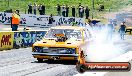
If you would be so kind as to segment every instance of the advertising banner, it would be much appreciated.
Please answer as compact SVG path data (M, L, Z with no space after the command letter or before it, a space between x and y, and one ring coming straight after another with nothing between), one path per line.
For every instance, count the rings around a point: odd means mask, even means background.
M0 32L0 50L9 49L13 48L13 47L14 33L12 32Z
M33 43L42 39L44 36L46 32L47 31L30 31L26 32L14 32L14 44L13 42L14 46L13 44L14 48L17 47L28 47L32 46Z
M61 25L72 25L74 21L75 24L76 22L76 25L81 26L85 26L85 19L83 18L67 17L57 16L53 16L53 25L49 24L49 17L51 16L47 15L40 15L26 14L20 14L20 19L21 17L20 24L20 25L24 25L34 27L46 28L45 27L47 28L52 26ZM8 13L0 12L0 22L2 22L4 24L10 24L11 22L10 18L11 20L11 13Z

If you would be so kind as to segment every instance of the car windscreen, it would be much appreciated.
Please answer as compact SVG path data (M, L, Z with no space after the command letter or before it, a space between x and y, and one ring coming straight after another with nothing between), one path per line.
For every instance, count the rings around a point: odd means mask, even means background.
M56 38L55 34L64 34L68 39L72 38L77 39L82 39L82 35L80 30L68 29L50 29L46 35L45 34L45 38Z

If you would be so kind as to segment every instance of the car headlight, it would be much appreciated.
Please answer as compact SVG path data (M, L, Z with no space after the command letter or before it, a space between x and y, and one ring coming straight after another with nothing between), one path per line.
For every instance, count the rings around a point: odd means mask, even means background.
M37 46L36 45L33 49L34 52L43 52L43 47Z
M69 48L67 49L68 53L72 54L76 54L76 49L74 48Z

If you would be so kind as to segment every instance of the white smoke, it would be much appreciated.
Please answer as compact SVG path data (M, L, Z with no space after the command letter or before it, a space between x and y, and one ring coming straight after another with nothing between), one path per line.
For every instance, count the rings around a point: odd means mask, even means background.
M115 45L115 42L118 42L116 41L121 39L119 38L118 34L113 33L112 39L109 39L108 36L108 32L106 27L101 28L103 29L99 29L96 27L94 28L89 28L90 32L92 32L92 33L95 38L94 37L94 42L91 43L87 45L87 50L86 50L83 52L87 55L85 59L86 59L87 62L100 62L107 61L120 55L126 52L125 51L121 46L119 46Z

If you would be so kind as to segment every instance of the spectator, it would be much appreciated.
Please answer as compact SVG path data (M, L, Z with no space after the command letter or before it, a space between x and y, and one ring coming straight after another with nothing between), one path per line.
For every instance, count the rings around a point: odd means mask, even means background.
M72 9L72 16L75 17L75 6L73 6Z
M108 32L107 39L110 40L112 39L112 35L113 33L114 27L112 23L112 21L110 21L107 26L108 28Z
M16 14L20 16L19 10L16 10Z
M37 5L35 2L33 8L34 6L34 15L36 15Z
M81 12L80 14L81 7L81 3L79 3L78 10L79 17L81 17Z
M65 17L66 9L64 5L62 7L62 16Z
M57 5L57 12L58 14L56 15L61 16L61 7L58 3Z
M45 15L45 5L42 5L42 15Z
M14 11L12 15L12 19L11 22L12 26L11 24L12 31L17 31L18 27L18 26L20 23L20 17L16 11Z
M65 7L66 11L66 17L68 17L69 12L69 8L66 4L66 9Z
M28 6L28 14L32 14L32 5L31 2Z
M85 11L86 19L90 18L89 17L89 12L90 10L87 5Z
M80 11L80 17L83 18L84 14L84 7L83 6L79 7L81 8Z
M52 14L51 14L49 18L49 23L47 24L53 24L54 20Z
M42 4L40 4L38 10L39 10L39 14L42 15Z
M122 22L120 26L120 29L119 30L121 39L124 40L124 38L126 27L125 22Z
M103 11L104 9L104 5L101 4L99 8L99 11Z

